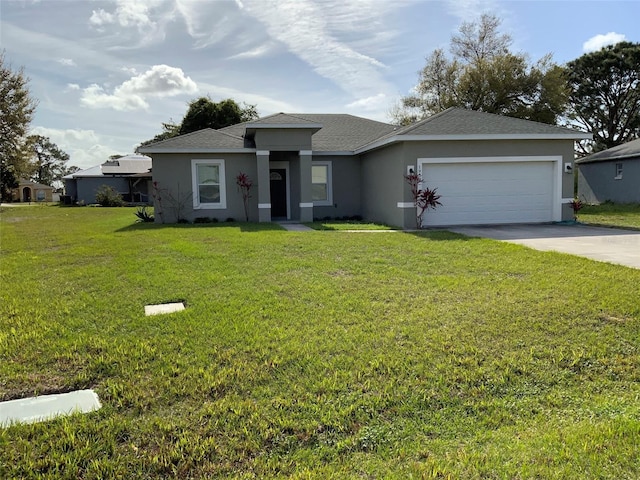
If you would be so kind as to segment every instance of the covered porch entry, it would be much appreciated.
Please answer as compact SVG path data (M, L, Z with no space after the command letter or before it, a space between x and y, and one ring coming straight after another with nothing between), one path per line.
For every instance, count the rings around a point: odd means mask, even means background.
M258 205L260 222L282 221L284 220L304 222L309 222L313 220L313 203L311 199L311 151L257 151L258 171Z

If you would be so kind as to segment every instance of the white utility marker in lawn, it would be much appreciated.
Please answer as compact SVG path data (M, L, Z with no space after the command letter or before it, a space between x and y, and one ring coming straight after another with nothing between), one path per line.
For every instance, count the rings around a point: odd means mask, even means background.
M153 305L145 305L145 314L146 316L171 313L184 310L185 308L183 301L177 303L173 303Z
M93 390L80 390L67 393L59 394L45 395L39 396L0 402L0 426L5 427L15 423L34 423L51 419L59 416L68 415L77 412L82 413L86 413L100 409L101 405L97 395Z

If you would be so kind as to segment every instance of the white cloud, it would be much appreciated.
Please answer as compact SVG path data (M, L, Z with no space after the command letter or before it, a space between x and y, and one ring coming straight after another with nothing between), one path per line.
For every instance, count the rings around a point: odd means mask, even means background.
M260 45L257 47L240 53L235 55L230 56L229 59L246 59L257 58L265 56L273 49L273 45L270 43Z
M225 47L229 49L247 49L247 44L252 45L257 40L267 38L259 32L259 28L247 27L249 23L237 5L229 2L212 2L206 3L201 0L175 0L175 8L184 21L189 36L195 40L194 45L198 49L217 44L225 39L230 40Z
M179 68L172 67L165 65L155 65L144 73L134 76L114 89L112 94L107 93L103 87L93 84L83 90L81 103L92 108L111 108L121 111L144 109L149 108L146 97L166 97L184 94L192 94L198 91L196 83Z
M115 22L115 16L112 14L107 12L103 9L101 9L92 11L92 14L88 22L93 26L100 27L107 24L111 24Z
M386 69L385 65L369 52L354 49L355 40L368 36L372 39L376 33L385 28L385 20L391 9L398 8L396 2L381 2L377 0L362 0L355 2L334 1L321 4L311 0L247 0L242 3L243 9L264 24L270 37L287 46L288 50L313 67L316 73L332 81L345 91L355 96L374 95L381 91L388 91L392 88L385 80L382 72Z
M60 58L56 61L59 63L64 66L76 66L76 64L73 59L64 58Z
M446 0L446 5L448 12L463 21L472 21L477 19L482 13L489 12L495 12L497 9L497 4L496 0Z
M387 108L390 101L389 97L383 93L379 93L379 94L364 98L359 99L346 105L346 108L356 109L364 111L374 111L382 109Z
M41 135L48 137L62 150L70 155L70 159L67 164L69 166L73 165L83 169L102 163L111 155L118 153L129 153L127 152L119 152L115 149L103 144L103 140L94 130L72 129L60 129L41 127L39 126L32 129L30 133Z
M69 91L80 90L80 86L78 84L72 83L68 83L67 86L67 90Z
M93 11L88 23L99 31L104 33L106 25L117 25L124 29L135 28L140 36L142 45L149 44L155 41L164 39L164 28L167 22L172 20L174 15L171 0L147 0L143 1L117 0L115 8L111 13L101 8Z
M583 50L585 53L597 51L601 49L606 46L615 44L623 41L627 38L624 34L620 34L613 32L608 32L610 33L596 35L587 40L583 45Z

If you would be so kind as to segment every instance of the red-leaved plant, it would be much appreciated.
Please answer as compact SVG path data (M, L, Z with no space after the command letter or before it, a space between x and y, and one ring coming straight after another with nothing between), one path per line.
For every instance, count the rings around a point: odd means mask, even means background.
M574 221L578 220L577 214L579 210L580 210L584 207L584 203L580 200L576 198L574 198L569 204L571 207L573 211Z
M426 188L421 188L423 180L420 174L414 173L410 173L404 177L408 184L409 184L416 209L416 225L419 230L423 227L423 215L428 208L435 209L443 204L438 200L442 197L437 192L437 188L432 189Z
M245 221L249 222L248 209L248 200L251 198L250 191L253 186L253 182L246 173L240 172L236 178L236 183L238 188L242 195L245 215Z

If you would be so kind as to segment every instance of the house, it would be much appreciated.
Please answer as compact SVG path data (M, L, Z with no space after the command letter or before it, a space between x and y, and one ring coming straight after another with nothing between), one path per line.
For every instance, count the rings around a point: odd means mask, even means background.
M581 200L595 204L610 201L616 203L640 203L640 139L634 140L588 156L576 161L578 172L578 195Z
M143 155L132 154L108 161L96 166L67 175L63 179L65 187L65 195L70 201L88 204L96 203L96 192L103 185L111 186L122 195L124 201L134 203L148 203L151 192L151 158Z
M199 217L220 219L244 218L242 197L235 184L238 173L246 173L256 184L249 205L251 221L269 222L275 220L310 221L316 218L355 216L404 228L416 228L416 210L405 176L412 171L421 173L426 186L437 189L443 206L425 213L424 227L469 224L534 223L572 219L573 175L574 140L592 137L584 133L545 124L463 109L451 108L410 126L401 127L345 114L277 114L216 130L206 129L151 144L139 150L153 157L153 182L163 193L161 202L155 204L157 221L174 222L179 218L191 221Z
M31 181L32 180L19 179L19 184L17 188L12 191L12 200L22 202L52 202L55 189L51 186Z

